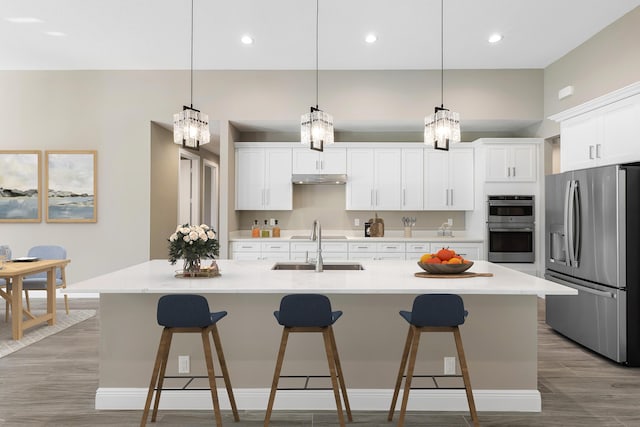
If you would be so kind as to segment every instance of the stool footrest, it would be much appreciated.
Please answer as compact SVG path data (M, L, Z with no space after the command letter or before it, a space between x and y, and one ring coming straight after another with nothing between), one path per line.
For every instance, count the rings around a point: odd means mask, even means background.
M413 375L412 378L431 378L435 386L433 387L410 387L411 390L460 390L460 389L464 390L465 388L464 386L460 387L443 387L439 385L436 379L439 378L463 378L463 375L456 375L450 374L446 375L444 374L442 375ZM403 379L407 380L406 379L406 375L403 375Z
M279 387L275 390L288 390L292 391L297 390L311 390L315 391L322 390L333 390L333 387L308 387L309 380L313 378L332 378L328 375L280 375L279 378L302 378L306 379L305 384L304 382L304 387L285 387L281 388ZM338 379L339 377L337 374L336 376Z
M161 390L163 391L167 390L172 391L188 390L192 391L196 391L211 390L210 388L188 388L191 383L196 379L207 379L210 377L206 376L164 376L165 379L181 379L188 380L184 386L180 388L166 388L164 387L160 389L158 388L154 388L155 391ZM225 378L222 376L215 376L216 379L220 379Z

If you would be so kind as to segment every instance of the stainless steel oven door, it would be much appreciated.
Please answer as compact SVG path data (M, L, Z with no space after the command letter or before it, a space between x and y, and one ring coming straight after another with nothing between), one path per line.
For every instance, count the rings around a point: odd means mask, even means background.
M523 199L512 199L519 196L489 196L488 199L488 222L517 223L533 223L535 220L535 204L533 196L520 196Z
M534 232L535 228L533 224L496 224L488 223L488 261L492 262L515 263L535 263L535 257Z

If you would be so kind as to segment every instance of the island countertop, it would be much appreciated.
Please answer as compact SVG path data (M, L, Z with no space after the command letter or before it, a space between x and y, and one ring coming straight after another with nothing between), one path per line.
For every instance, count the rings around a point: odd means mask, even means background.
M469 271L480 273L492 273L494 277L452 278L417 278L413 274L423 270L413 261L381 260L360 262L365 269L358 271L300 271L272 270L275 261L253 261L217 260L222 275L211 278L176 278L175 274L181 264L172 265L166 260L152 260L84 281L68 285L66 292L88 292L106 294L187 293L220 294L269 294L294 293L365 294L395 294L444 293L487 295L570 295L578 294L576 290L527 274L485 261L476 261Z

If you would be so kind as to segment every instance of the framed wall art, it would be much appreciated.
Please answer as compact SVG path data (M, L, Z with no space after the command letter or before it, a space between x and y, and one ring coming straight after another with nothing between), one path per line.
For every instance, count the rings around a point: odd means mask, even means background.
M97 222L97 150L73 150L69 151L45 151L45 166L47 195L45 206L46 222Z
M41 184L41 151L24 151L0 150L0 222L41 222L41 195L42 191Z

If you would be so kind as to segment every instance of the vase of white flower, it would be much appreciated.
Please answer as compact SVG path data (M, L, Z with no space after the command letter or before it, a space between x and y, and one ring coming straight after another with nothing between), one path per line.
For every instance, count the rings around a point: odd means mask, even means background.
M214 230L206 224L196 225L183 224L178 226L175 231L169 238L169 261L172 265L176 263L178 259L184 259L183 270L183 275L187 276L196 275L201 269L201 258L207 258L214 259L219 253L219 244Z

